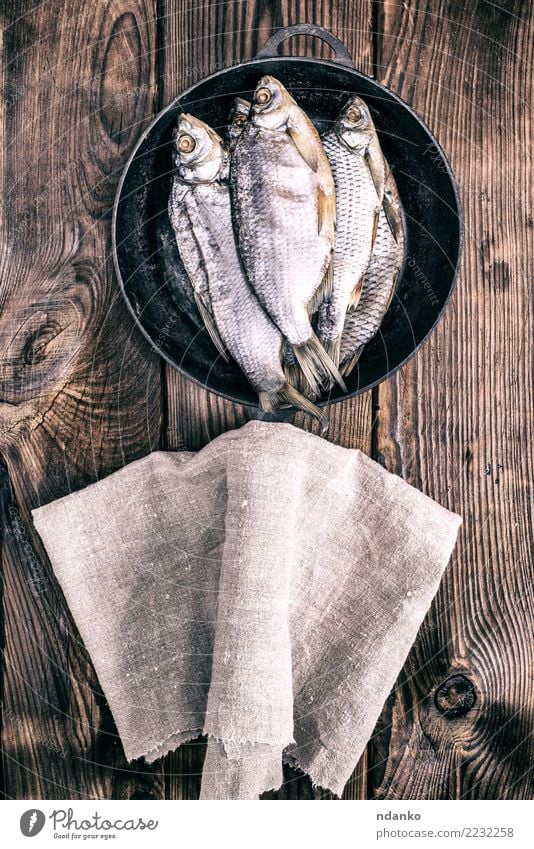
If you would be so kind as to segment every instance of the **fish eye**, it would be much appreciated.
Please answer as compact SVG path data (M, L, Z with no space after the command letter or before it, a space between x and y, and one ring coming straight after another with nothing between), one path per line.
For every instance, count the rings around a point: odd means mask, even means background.
M352 106L347 110L346 117L350 122L354 123L358 123L361 119L363 115L361 108L357 106Z
M185 135L180 136L178 143L178 148L181 153L190 153L194 150L196 146L196 142L192 136L188 134L183 134Z
M272 98L271 92L266 88L262 88L258 90L256 96L256 100L259 104L264 105L268 104Z
M234 123L238 125L239 126L244 125L247 121L247 116L243 114L236 114L234 118Z

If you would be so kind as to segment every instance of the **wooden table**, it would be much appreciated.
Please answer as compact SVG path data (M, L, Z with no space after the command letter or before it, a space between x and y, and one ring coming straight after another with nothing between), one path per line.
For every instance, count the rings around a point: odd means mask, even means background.
M357 68L387 84L416 109L441 141L458 179L465 211L465 250L458 288L442 322L417 356L390 381L354 400L333 407L329 440L361 449L465 519L454 559L366 752L347 787L345 798L531 798L533 787L533 616L530 485L533 469L531 341L533 229L531 101L534 51L532 7L526 0L460 0L237 2L161 0L99 0L76 5L66 0L2 0L5 106L0 118L6 143L0 164L3 186L0 319L2 349L0 394L3 602L1 714L4 794L11 798L196 798L205 746L198 741L151 766L126 763L108 707L30 520L29 510L96 480L157 447L198 449L223 430L241 426L247 412L199 389L159 361L134 326L122 302L110 261L110 212L118 177L134 142L153 115L187 85L217 69L253 56L274 29L304 20L326 26L348 45ZM278 798L324 798L305 777L289 771ZM294 52L328 55L328 47L301 39L288 47ZM316 427L301 414L294 422L305 429Z

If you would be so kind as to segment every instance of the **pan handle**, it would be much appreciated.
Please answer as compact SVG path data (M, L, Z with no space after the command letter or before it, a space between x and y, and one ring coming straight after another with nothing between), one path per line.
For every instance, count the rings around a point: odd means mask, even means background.
M285 41L289 38L296 35L308 35L316 37L325 42L334 50L334 62L351 68L355 68L351 55L343 43L329 31L322 27L310 24L297 24L292 26L279 29L271 36L257 54L255 58L273 58L279 55L278 49L281 43Z

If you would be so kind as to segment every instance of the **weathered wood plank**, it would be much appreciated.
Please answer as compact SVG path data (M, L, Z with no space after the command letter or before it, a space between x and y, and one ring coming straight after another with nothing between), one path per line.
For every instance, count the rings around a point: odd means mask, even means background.
M2 559L4 583L5 645L2 684L2 748L6 795L18 798L82 798L163 796L163 781L156 768L128 768L109 713L90 662L76 632L39 541L32 529L29 509L89 483L147 452L158 443L160 414L159 363L133 328L110 268L110 212L119 171L154 104L155 10L150 0L116 0L103 4L82 4L73 15L72 5L60 0L44 4L4 3L4 53L6 61L5 155L2 176L5 193L5 218L1 247L0 337L1 341L0 414L2 463L0 486L4 502Z
M372 71L371 4L366 2L358 5L326 2L264 3L199 4L193 7L174 0L166 0L160 4L159 26L160 38L160 94L162 106L196 80L222 67L252 58L274 29L303 21L312 21L330 29L346 44L355 58L355 65L368 74ZM224 430L240 426L249 418L246 410L222 400L186 380L171 369L166 370L167 397L166 434L168 447L197 449ZM366 397L335 408L329 439L363 449L369 446L370 392ZM299 46L307 48L308 55L323 55L330 50L321 42L314 40ZM300 415L294 419L299 426L315 427L307 417ZM294 38L285 51L295 49Z
M253 57L272 32L280 27L305 21L326 26L345 43L354 57L356 66L369 74L372 70L371 3L303 2L236 2L225 4L191 4L173 0L163 0L160 4L160 85L161 105L165 104L196 80L218 69ZM249 417L248 412L203 390L169 368L166 372L166 447L198 449L222 432L242 425ZM331 425L328 438L335 442L369 451L371 446L371 393L365 396L331 408ZM202 744L196 743L169 757L170 795L177 798L196 798L198 792L203 753ZM277 798L308 798L321 795L313 790L307 778L288 773L284 787ZM298 38L283 46L282 52L297 51L302 55L327 56L331 51L321 41ZM348 797L360 797L365 794L366 770L361 765L357 777L347 788ZM293 419L296 425L314 430L316 426L307 416L300 414Z
M160 0L158 18L159 48L159 102L162 107L190 85L211 73L254 56L272 30L275 4L264 2L202 3L192 4L178 0ZM165 425L165 446L171 449L197 450L225 430L241 426L250 417L244 408L230 403L202 389L167 366L165 373L166 394Z
M437 331L412 363L380 389L376 449L387 467L465 517L456 556L377 730L372 753L374 793L386 798L532 798L534 709L532 701L533 619L532 531L528 490L532 475L532 377L529 354L532 315L530 258L533 248L531 161L532 118L530 108L533 75L532 6L519 0L501 6L484 0L474 5L433 1L397 4L388 0L379 6L381 15L377 60L380 78L415 107L443 144L459 182L465 210L466 231L463 268L456 295ZM440 713L434 701L442 682L456 672L464 673L477 694L474 708L455 718Z
M532 480L532 385L526 349L532 319L528 285L533 236L528 156L532 132L528 108L532 74L531 9L517 0L505 9L484 0L469 10L437 0L404 3L277 2L193 3L159 0L157 82L152 69L156 38L152 2L115 0L101 8L83 7L75 20L61 0L38 9L4 2L5 103L0 122L8 146L0 163L5 202L1 247L0 334L2 341L0 421L4 462L0 469L5 628L3 638L2 744L6 795L31 798L142 797L197 798L203 747L197 741L166 760L167 787L158 768L125 764L111 718L39 542L32 534L29 509L97 478L158 445L159 365L126 318L109 267L109 209L118 172L157 94L160 106L199 77L252 55L275 28L304 20L326 25L348 45L360 69L371 73L374 58L378 76L413 104L439 135L460 181L468 225L461 286L442 324L417 358L394 379L367 396L332 408L330 439L350 447L360 447L465 518L457 556L346 795L355 799L370 794L390 798L531 797L532 729L532 562L527 481ZM163 446L199 448L223 430L241 425L249 415L167 370ZM469 683L439 692L443 680L460 671L474 684L475 704L462 717L443 716L434 702L471 705ZM302 777L290 772L279 798L321 798ZM283 49L327 56L328 48L301 38ZM301 427L316 427L301 414L294 420ZM370 421L377 414L372 447Z

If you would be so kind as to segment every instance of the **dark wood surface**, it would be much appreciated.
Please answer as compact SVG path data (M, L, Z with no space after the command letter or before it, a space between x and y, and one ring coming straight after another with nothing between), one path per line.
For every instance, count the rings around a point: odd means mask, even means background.
M3 37L2 186L0 321L0 487L3 602L1 710L2 788L7 798L196 798L199 787L204 745L196 741L153 766L126 763L105 699L31 524L29 510L95 480L157 447L195 449L246 420L246 411L201 390L161 364L136 331L122 303L110 264L110 211L118 175L137 137L153 114L189 84L218 68L252 57L275 28L304 20L326 26L348 45L358 69L375 76L407 100L429 124L448 155L460 185L466 224L464 256L458 289L439 327L414 360L378 389L332 408L329 440L361 449L464 518L456 555L367 749L344 793L346 798L531 798L533 790L533 632L531 483L533 478L532 305L531 261L534 245L531 112L534 40L531 4L525 0L466 3L430 0L335 2L179 2L175 0L109 0L73 6L61 0L40 4L2 0ZM323 798L306 778L290 771L277 798ZM328 57L326 46L300 38L284 49ZM295 424L314 430L309 418L298 415Z

